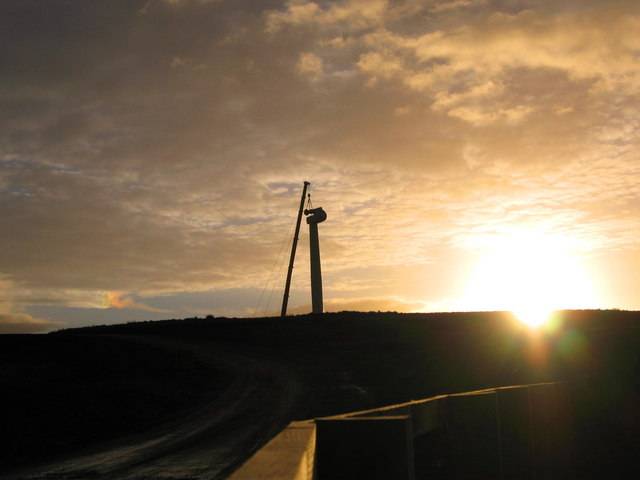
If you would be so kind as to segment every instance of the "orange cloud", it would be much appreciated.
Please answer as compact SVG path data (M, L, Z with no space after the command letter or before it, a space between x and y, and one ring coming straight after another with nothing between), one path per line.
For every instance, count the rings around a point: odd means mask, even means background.
M297 67L298 72L302 75L313 77L317 77L323 74L323 63L322 59L315 54L307 52L309 53L303 53L300 55Z
M349 42L360 47L351 50L359 53L352 59L353 65L364 77L366 86L371 87L383 81L397 82L410 90L431 96L434 100L432 108L476 126L484 126L495 123L516 124L536 109L518 89L519 83L512 82L514 72L525 70L553 71L564 75L569 82L585 82L590 84L591 94L618 92L637 94L640 88L640 72L638 68L635 37L640 21L637 12L622 11L606 3L583 11L558 11L543 8L522 10L516 13L505 13L485 0L454 0L443 2L415 2L414 8L393 5L385 1L366 2L349 0L322 9L316 2L289 3L286 10L271 12L266 19L271 31L276 31L284 24L299 27L315 25L320 33L315 63L331 70L336 55L325 48L333 42L336 26L348 19ZM459 9L486 6L470 21L445 22L440 30L411 33L395 27L397 23L415 16L417 9L425 8L433 15L451 15ZM341 48L345 42L338 42L334 45ZM360 23L369 27L362 30Z
M351 28L365 28L379 23L383 18L389 4L388 0L346 0L348 1L333 3L323 9L317 2L300 2L288 1L285 11L269 11L266 16L266 31L272 33L277 32L287 25L298 26L318 25L324 27L332 27L338 25L345 25Z
M105 308L126 309L133 309L154 312L161 312L162 310L158 309L136 301L128 294L124 292L113 291L105 293L104 302Z

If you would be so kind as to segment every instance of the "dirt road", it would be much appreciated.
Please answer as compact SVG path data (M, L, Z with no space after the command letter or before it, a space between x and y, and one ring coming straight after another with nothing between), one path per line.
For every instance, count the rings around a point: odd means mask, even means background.
M186 480L226 478L230 472L287 424L299 391L298 383L286 369L269 361L237 354L217 345L169 342L165 339L145 337L142 341L169 349L182 349L197 355L202 362L214 369L232 372L235 378L224 392L206 400L201 406L183 415L179 420L157 426L154 430L94 448L89 452L58 460L39 467L25 469L0 477L4 479L86 479L90 478L109 479L159 479Z

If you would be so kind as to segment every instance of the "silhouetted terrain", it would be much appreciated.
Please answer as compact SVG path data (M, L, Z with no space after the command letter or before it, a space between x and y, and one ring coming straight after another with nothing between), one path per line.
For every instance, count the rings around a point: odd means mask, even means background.
M137 337L124 338L105 335L12 335L0 337L0 388L3 393L2 447L0 451L0 464L4 467L51 458L60 453L72 451L121 436L134 434L155 426L160 418L171 422L182 410L191 409L208 396L219 392L228 386L229 380L227 373L206 368L191 352L166 348Z
M3 470L100 449L139 434L175 424L202 405L208 405L210 414L242 397L243 403L215 424L184 441L166 445L173 455L198 443L212 451L233 439L234 456L219 468L221 477L289 421L394 403L438 394L496 386L568 379L580 388L583 398L576 407L576 442L583 458L581 469L593 473L630 460L638 443L640 375L640 313L616 311L576 311L559 314L553 330L532 331L505 313L394 314L349 312L266 319L193 319L138 323L67 330L47 335L0 336L0 384L6 403L0 464ZM258 436L250 424L272 425ZM277 409L279 413L272 418L266 413ZM158 461L146 455L144 461Z

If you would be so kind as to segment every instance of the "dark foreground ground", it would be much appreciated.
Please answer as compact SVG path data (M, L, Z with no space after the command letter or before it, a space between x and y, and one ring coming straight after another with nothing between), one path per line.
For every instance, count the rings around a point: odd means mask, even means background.
M640 437L640 312L586 311L560 313L549 329L533 331L503 313L436 314L344 313L274 319L189 319L76 329L45 335L0 336L0 390L3 396L3 414L0 420L0 478L223 478L290 421L362 409L440 394L505 385L564 380L576 385L573 409L575 471L583 478L598 478L635 467Z

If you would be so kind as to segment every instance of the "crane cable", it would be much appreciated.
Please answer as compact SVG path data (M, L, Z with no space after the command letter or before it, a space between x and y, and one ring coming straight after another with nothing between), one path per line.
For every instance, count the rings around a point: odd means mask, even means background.
M312 203L310 194L308 194L307 205L306 204L306 209L309 210L313 208L313 204Z
M268 280L265 284L260 295L256 309L256 313L261 310L265 316L268 315L268 310L270 306L275 289L273 287L273 283L277 280L276 275L280 269L280 265L284 260L283 256L286 251L286 246L290 246L293 241L293 231L295 227L295 223L291 227L285 240L285 243L281 246L280 251L276 258L276 261L268 278ZM310 184L308 188L306 209L312 209L313 207L310 191L311 189ZM263 310L259 307L262 307L262 301L266 290L269 290L269 295L265 298L266 302ZM290 239L288 243L286 239Z
M284 265L286 265L286 253L293 240L293 231L295 227L294 223L290 228L280 248L271 272L268 278L268 280L263 289L269 292L265 298L266 302L264 306L263 315L267 317L274 293L278 287L275 285L279 278L279 272L285 269Z
M281 265L288 246L291 242L294 226L291 226L279 246L277 250L278 253L275 256L275 262L273 263L268 276L264 284L255 309L255 313L258 314L262 313L265 317L268 313L268 309L273 293L272 287L277 278L277 274L281 269ZM268 298L264 296L267 290L271 291ZM263 306L263 299L267 302Z

